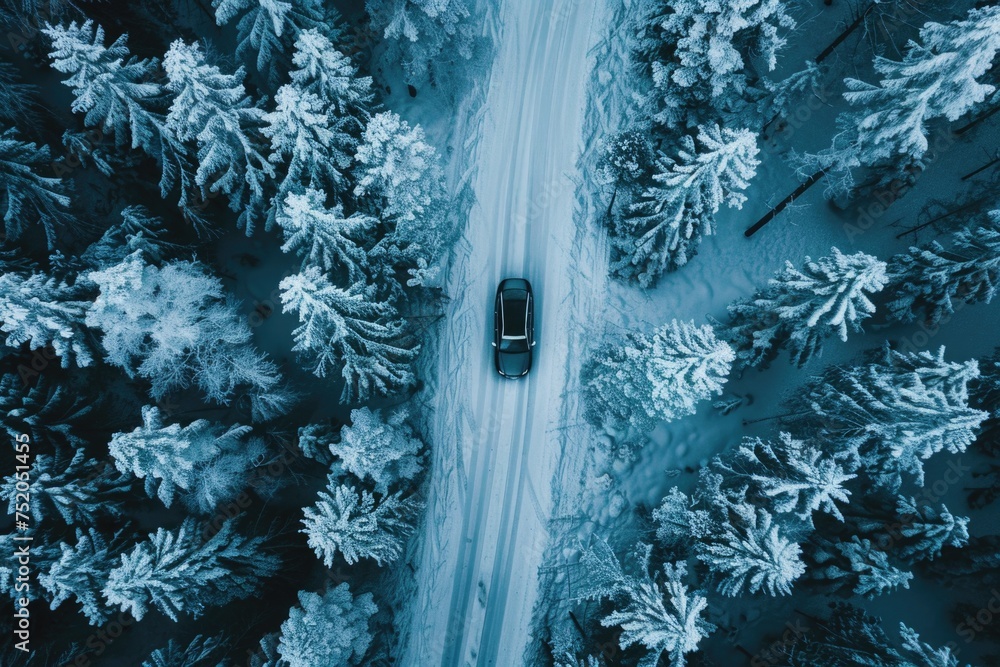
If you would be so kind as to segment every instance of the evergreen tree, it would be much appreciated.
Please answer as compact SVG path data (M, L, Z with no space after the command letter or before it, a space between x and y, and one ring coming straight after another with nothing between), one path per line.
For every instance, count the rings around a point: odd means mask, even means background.
M913 576L910 572L902 571L890 564L887 553L873 545L868 539L862 539L855 535L848 541L829 541L819 538L819 546L813 549L809 555L814 564L810 569L810 578L832 585L832 590L849 589L856 595L872 599L879 595L890 592L901 584L904 588L909 588L909 582Z
M141 59L130 54L127 45L127 35L123 34L109 46L104 45L105 37L103 28L88 20L81 24L49 25L43 31L52 41L51 56L53 69L71 76L63 82L74 91L73 112L85 113L85 123L113 137L117 147L140 148L161 165L160 191L164 197L178 184L181 192L178 204L189 221L201 225L207 224L197 206L204 199L194 181L194 169L184 143L167 124L166 112L170 102L170 94L157 79L159 64L158 59Z
M436 262L447 239L447 218L443 209L445 194L443 177L437 152L426 140L421 126L412 127L393 112L382 112L370 118L355 156L357 162L355 196L370 202L371 208L379 211L389 229L371 256L378 264L378 272L390 275L400 267L409 269L414 278L409 281L411 285L422 284L420 277L428 266Z
M196 519L188 518L173 532L161 528L127 553L122 554L120 564L112 570L103 592L108 603L129 611L138 620L142 619L150 607L154 607L176 622L182 612L199 618L209 605L222 605L234 600L245 599L258 592L261 579L276 574L280 563L278 558L261 550L263 537L245 537L236 532L234 520L226 520L216 534L203 543L201 529Z
M719 590L723 595L734 596L765 591L772 596L789 594L793 582L804 573L805 567L800 559L801 549L797 544L779 533L779 525L773 521L772 515L764 509L755 510L749 505L733 506L738 520L722 524L722 532L699 548L698 558L708 566L717 579Z
M0 424L12 441L27 433L33 441L49 442L52 446L73 449L82 447L86 443L80 434L82 421L92 411L93 403L82 395L78 386L70 383L55 384L39 373L22 366L18 371L0 375L0 414L5 415Z
M283 231L285 240L282 250L286 252L293 251L303 257L303 267L317 267L324 272L336 271L351 283L366 278L366 256L363 246L366 236L379 222L375 219L362 213L345 216L341 205L337 204L328 209L325 205L326 195L323 191L308 189L302 194L289 194L277 217L277 222Z
M832 665L849 665L863 667L958 667L958 662L947 647L935 651L921 642L915 632L901 623L902 648L894 646L882 628L880 619L869 615L859 608L845 603L832 603L830 616L826 619L816 619L810 626L810 630L794 637L787 651L787 664L791 667L828 667Z
M147 659L143 661L141 667L206 667L219 657L219 650L223 645L222 639L218 637L206 637L199 634L194 637L189 644L183 645L171 639L165 648L154 650ZM227 663L219 661L215 667L222 667Z
M16 127L29 134L38 130L38 105L36 100L38 91L36 86L23 83L18 71L13 65L5 62L0 62L0 123L6 126Z
M894 61L880 56L875 59L874 68L884 78L876 85L849 78L844 81L849 89L844 98L858 109L841 114L838 123L841 131L830 148L819 153L801 156L802 169L810 173L820 170L833 172L836 177L828 191L834 194L845 193L855 185L851 171L860 166L877 167L891 178L906 177L908 173L922 169L921 160L928 149L928 122L943 118L955 121L984 101L994 90L993 86L982 81L1000 48L1000 7L986 7L970 10L966 18L943 24L928 21L920 30L919 41L910 41L902 61Z
M409 80L415 83L429 78L433 80L448 70L448 63L457 70L460 60L468 60L472 57L475 37L475 26L471 20L467 2L460 0L366 0L365 4L374 29L380 31L385 39L389 40L395 56L401 62Z
M422 470L422 443L415 435L407 420L409 415L405 409L373 411L366 407L351 411L351 425L343 428L339 439L329 444L329 450L338 458L343 469L362 480L372 480L375 493L385 496L391 487L401 482L413 480Z
M354 487L340 483L335 475L329 475L327 490L319 492L319 501L312 507L305 508L304 530L299 531L308 534L308 542L327 567L331 567L339 551L349 565L363 558L372 558L380 565L393 562L401 555L405 541L413 527L411 521L421 507L414 498L402 499L399 492L383 497L377 504L371 492L363 491L359 494Z
M630 214L614 223L614 247L613 270L623 277L637 280L643 286L649 286L665 271L676 270L696 254L701 237L714 234L714 217L722 204L740 209L747 197L741 192L747 188L759 162L756 157L758 152L755 135L747 130L735 131L714 126L699 127L697 142L689 135L683 136L677 160L661 155L652 178L654 182L630 208Z
M42 175L50 171L53 157L48 147L20 140L13 128L0 128L0 211L3 211L5 237L16 242L21 236L27 223L37 223L43 228L49 249L54 248L60 228L72 223L73 219L68 210L70 204L69 187L61 178Z
M779 0L742 0L722 3L711 0L673 0L653 4L653 16L661 43L651 65L656 120L671 127L686 124L710 110L731 111L739 106L754 75L749 60L754 57L761 69L774 70L778 53L786 43L779 31L793 28L795 23L786 12L784 3Z
M923 479L923 460L942 450L959 453L975 440L977 429L988 413L969 407L967 384L978 376L977 362L955 363L943 361L943 349L937 353L902 353L886 350L872 357L865 363L849 367L833 366L813 379L789 401L790 413L784 420L791 433L810 434L832 452L843 452L859 457L860 470L869 481L893 491L900 487L903 473L913 475L920 484Z
M889 261L888 272L891 278L888 291L892 298L889 304L889 314L895 321L912 322L918 317L931 326L937 326L955 314L956 304L991 303L1000 285L1000 210L990 213L991 225L979 228L962 230L952 235L952 244L947 249L936 240L920 247L911 247L908 253L897 254Z
M298 429L298 446L303 455L326 465L330 464L333 459L331 447L340 437L340 433L328 424L309 424Z
M238 39L236 55L244 59L251 52L256 52L256 67L259 72L264 73L269 81L273 83L278 79L279 72L286 67L286 44L303 30L314 26L322 22L323 14L320 3L315 0L213 0L212 4L216 11L216 20L219 26L225 25L239 17L237 24Z
M360 136L370 119L370 108L373 102L372 78L358 75L357 69L346 55L336 48L326 35L312 29L303 31L296 40L293 61L295 68L290 73L291 82L304 92L312 93L325 104L326 113L344 121L343 130L352 136Z
M76 543L73 547L63 542L58 545L61 555L46 571L38 575L38 582L52 597L50 607L54 610L71 597L76 598L91 625L100 625L107 621L110 613L106 603L101 597L101 592L116 562L121 549L117 542L118 534L109 544L95 528L89 528L86 532L78 528L76 532Z
M157 400L174 390L195 385L211 400L224 404L230 403L238 387L247 386L255 419L266 420L288 411L292 398L285 388L274 364L251 346L252 335L245 317L241 317L236 302L225 294L220 280L208 274L204 265L186 261L169 262L160 267L146 264L137 251L118 264L85 275L101 291L86 316L86 325L101 329L106 362L122 368L132 377L137 375L151 381L151 396Z
M902 496L890 497L869 493L861 503L849 507L846 513L849 530L872 541L878 548L891 552L896 558L909 565L938 558L945 546L960 547L968 543L969 536L967 527L969 519L965 517L955 517L943 503L937 507L925 501L918 503L915 498Z
M868 295L880 292L887 283L886 264L862 252L844 256L837 248L832 248L832 255L815 261L807 257L802 270L796 269L790 262L771 279L766 288L757 290L753 297L740 299L729 306L730 320L728 334L741 361L752 366L767 365L784 346L790 349L792 361L800 366L822 351L822 340L834 334L846 342L849 331L861 332L861 321L874 314L875 307Z
M93 360L84 325L84 320L88 305L84 290L38 273L25 276L12 272L0 273L0 332L6 335L2 345L15 350L26 343L31 351L51 347L59 357L63 368L67 368L74 363L79 366L89 366Z
M411 343L405 333L404 324L390 303L373 301L373 290L359 282L346 289L334 286L317 266L309 266L300 273L284 278L281 283L283 311L296 311L301 324L294 332L295 345L292 350L308 355L314 374L324 378L330 368L340 368L345 385L341 394L341 402L347 403L389 393L411 385L414 381L411 363L419 349Z
M165 425L158 407L147 406L142 409L143 424L130 433L115 433L108 448L119 470L144 480L147 495L158 497L168 508L178 494L192 511L206 513L212 511L219 503L234 498L245 485L248 469L265 458L263 444L257 439L246 439L251 427L236 425L228 427L198 419L183 428L178 424Z
M29 492L31 499L31 512L36 522L40 523L52 521L58 516L68 524L95 525L99 519L108 516L119 518L123 515L123 504L130 487L129 480L115 471L113 466L89 457L83 449L76 449L69 458L60 449L56 449L56 455L40 454L34 457ZM4 478L0 491L0 498L9 501L9 511L13 515L17 499L16 476L11 475Z
M652 337L630 332L623 343L606 346L595 355L587 390L592 412L602 421L646 432L652 430L658 420L671 421L694 413L699 402L721 393L728 376L734 356L728 344L717 339L712 328L673 320L655 331Z
M300 192L304 185L318 190L342 191L345 181L344 171L353 162L349 152L356 146L356 141L344 130L348 120L337 117L327 110L328 105L317 96L289 83L279 89L276 96L276 110L264 116L263 134L271 139L270 161L277 164L288 162L287 172L275 198L279 205L284 204L286 198Z
M276 632L264 636L259 643L260 649L250 656L247 667L282 667L281 662L281 658L278 652L280 634Z
M291 608L288 619L281 625L281 637L277 649L285 666L292 667L344 667L361 665L373 638L369 628L370 619L378 610L371 593L352 596L348 583L343 583L321 594L299 591L299 606Z
M696 651L700 642L716 628L701 616L707 607L707 599L698 591L689 591L683 580L686 574L686 568L683 562L664 564L664 582L660 584L647 575L640 578L628 578L623 588L625 603L600 620L604 627L621 626L619 644L624 650L634 645L642 645L649 651L638 665L649 667L656 667L662 655L667 654L671 666L682 667L686 664L685 654ZM640 545L641 565L647 573L650 546Z
M601 155L598 167L602 180L612 184L616 187L636 185L650 175L654 166L654 155L648 139L643 132L636 130L627 130L613 135L602 143Z
M243 85L244 70L240 68L233 75L224 74L217 66L207 63L199 45L174 41L164 59L163 65L167 76L167 89L175 95L167 115L166 126L183 142L196 142L199 164L194 181L205 192L228 194L231 209L240 213L239 222L249 236L253 232L255 221L264 208L264 179L275 175L273 167L263 154L262 140L259 133L265 112L251 104Z
M166 96L163 86L155 81L159 64L156 58L141 59L131 54L128 48L128 34L123 34L106 47L104 29L88 19L82 23L49 26L42 31L52 40L51 56L53 69L71 76L63 82L71 88L75 97L70 109L77 113L83 113L87 127L98 127L103 133L113 137L118 148L129 146L139 148L154 156L158 153L158 141L162 135L162 116L153 111L163 107Z
M793 439L789 433L781 433L778 441L765 441L758 438L745 438L740 445L723 459L718 457L713 462L713 469L721 471L732 480L742 479L750 483L756 493L766 499L771 510L777 513L793 512L801 519L810 524L812 513L822 512L842 521L843 516L835 501L848 505L850 493L845 487L845 483L856 477L851 471L854 465L802 441Z

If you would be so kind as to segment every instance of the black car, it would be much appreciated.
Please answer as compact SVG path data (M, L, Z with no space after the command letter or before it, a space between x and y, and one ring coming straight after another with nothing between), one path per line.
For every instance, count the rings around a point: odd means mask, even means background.
M496 369L501 376L508 378L522 377L530 371L532 363L532 348L535 344L534 326L533 298L530 283L524 279L505 279L499 285L496 293L494 317L495 321L493 346Z

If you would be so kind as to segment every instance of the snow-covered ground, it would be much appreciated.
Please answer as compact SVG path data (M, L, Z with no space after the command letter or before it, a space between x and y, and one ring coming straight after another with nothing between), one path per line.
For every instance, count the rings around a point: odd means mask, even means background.
M550 2L503 2L496 61L488 83L484 121L467 141L475 169L472 184L476 202L449 268L447 320L439 341L440 362L436 378L428 379L434 398L432 483L418 563L418 591L402 665L520 665L537 592L537 573L546 543L559 451L563 401L572 390L566 375L579 364L575 322L587 320L586 308L597 300L587 286L595 276L604 281L595 237L578 233L574 220L577 162L581 148L589 50L600 33L601 3L554 0ZM499 281L506 277L527 277L535 288L538 343L534 367L528 378L510 382L494 372L490 345L493 294Z

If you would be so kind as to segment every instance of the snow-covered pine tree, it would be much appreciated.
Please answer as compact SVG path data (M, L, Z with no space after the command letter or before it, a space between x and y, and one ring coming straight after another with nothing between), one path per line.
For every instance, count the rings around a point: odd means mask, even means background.
M198 43L187 44L182 40L175 40L165 56L163 65L167 78L166 88L175 95L167 115L166 126L183 142L196 143L199 163L194 179L207 198L209 192L227 194L231 210L239 213L239 222L249 236L253 233L255 222L263 211L265 177L274 178L274 167L265 157L260 128L264 118L264 111L253 105L243 86L244 71L241 67L233 74L224 74L218 67L207 62Z
M460 69L462 60L469 60L473 54L476 30L470 18L469 3L463 0L366 0L365 4L374 29L381 32L393 50L392 55L403 67L409 80L413 83L419 83L429 78L433 80L450 69Z
M920 642L917 634L901 623L902 649L895 647L882 628L880 619L867 614L864 610L846 603L831 603L831 613L827 619L810 619L809 631L797 634L791 640L787 652L788 664L795 667L828 667L832 665L851 665L855 667L884 667L888 665L897 665L901 667L958 667L958 660L947 647L936 650Z
M364 246L367 235L379 224L376 219L358 211L348 217L344 214L342 205L336 204L331 208L326 207L326 192L309 188L302 194L289 193L275 220L284 233L285 242L281 249L285 252L295 252L303 258L303 267L317 267L325 273L334 272L350 283L365 279L368 275Z
M43 175L51 171L52 155L48 146L20 140L14 128L0 128L0 209L3 213L4 236L11 241L19 240L29 223L37 223L43 228L49 249L55 248L60 227L71 224L73 219L68 210L70 201L68 184L59 178Z
M89 397L83 397L75 385L68 383L54 383L41 374L23 366L16 372L9 372L0 376L0 413L5 417L0 422L0 426L14 442L21 434L30 434L32 441L46 442L56 447L65 447L71 450L83 447L85 443L78 427L82 421L92 410L93 404Z
M291 82L301 90L315 95L326 105L325 111L346 123L342 128L352 136L360 136L370 119L370 109L374 98L372 77L358 75L358 71L348 56L338 50L328 37L317 30L310 29L302 32L296 40L293 61L295 68L290 73Z
M281 660L278 650L280 636L278 632L273 632L262 637L259 643L259 649L250 655L248 662L247 667L282 667Z
M233 499L246 484L247 473L251 467L264 459L265 448L259 439L246 437L252 429L248 426L234 425L228 428L205 420L197 420L183 427L178 424L166 425L158 408L146 405L142 410L143 424L131 432L114 434L108 448L119 470L144 480L145 490L150 497L156 496L169 508L177 495L192 512L210 513L219 503Z
M766 499L769 508L776 513L793 513L811 526L813 513L822 512L840 520L844 520L836 501L848 505L850 493L845 487L845 483L857 476L851 473L856 464L826 452L806 442L794 439L787 433L781 433L778 441L767 441L757 438L747 438L733 451L713 460L712 469L723 472L733 484L737 480L749 484L753 494Z
M138 621L143 618L150 607L154 607L176 622L180 614L189 614L196 618L202 615L207 607L250 597L259 590L261 580L276 573L281 563L277 557L261 549L264 537L246 537L236 532L234 520L226 520L216 534L203 542L201 526L197 520L188 517L175 532L160 528L126 554L122 553L120 564L112 570L102 593L109 603L129 611Z
M108 619L110 610L101 593L113 568L118 563L121 546L117 534L109 543L95 528L88 528L86 532L78 528L76 532L76 543L73 547L63 541L58 545L62 555L46 570L38 575L38 582L52 597L49 607L54 610L73 596L80 605L91 625L100 625Z
M835 334L845 342L850 331L861 332L861 322L872 315L876 309L868 295L880 292L888 282L885 263L874 257L861 252L845 256L834 246L831 256L814 261L807 257L802 270L796 269L789 261L769 282L768 286L755 292L753 297L739 299L729 306L730 320L726 334L736 350L737 358L749 366L761 366L771 362L781 348L789 348L793 362L800 366L822 351L823 339Z
M85 113L85 123L112 137L118 147L140 148L161 165L160 191L164 198L176 184L180 186L179 206L188 220L203 227L207 222L197 208L203 197L194 181L194 166L184 144L167 124L166 115L171 95L157 79L159 63L158 59L140 59L130 53L127 46L127 35L123 34L108 46L104 45L105 37L103 28L89 20L79 24L49 25L42 30L52 41L51 57L53 69L71 76L63 82L74 91L73 112Z
M119 474L111 465L88 456L83 448L75 450L71 457L66 455L61 448L57 448L55 455L39 454L34 457L29 492L31 499L31 512L37 523L48 523L59 517L68 524L95 525L103 516L121 517L123 513L123 503L131 485L129 479ZM0 498L9 501L9 512L13 515L17 499L16 475L4 477L0 492Z
M0 561L0 596L15 600L22 598L26 598L30 600L50 599L50 595L45 588L38 586L32 586L27 590L16 590L16 579L19 575L18 571L19 565L16 558L9 558ZM31 572L46 572L61 556L60 550L56 545L57 540L41 532L38 537L46 538L35 541L30 545ZM0 533L0 548L11 554L16 553L17 549L24 546L24 541L14 539L24 535L13 530L7 533Z
M163 117L153 110L165 108L167 94L162 85L155 80L159 64L156 58L139 58L131 54L128 48L128 34L123 34L106 47L104 29L89 19L81 23L48 26L42 30L52 41L50 56L54 70L71 75L63 83L72 89L75 98L71 106L72 112L84 114L84 122L89 127L97 127L105 134L114 138L117 147L141 148L150 155L158 155L158 141L161 137Z
M294 332L295 345L293 350L308 356L314 374L323 378L330 369L339 369L345 384L341 394L341 402L347 403L397 391L415 382L411 364L419 349L406 336L404 324L390 304L373 300L373 290L359 281L347 289L334 286L318 267L309 266L300 273L284 278L279 284L284 312L296 311L301 324Z
M902 322L911 322L918 319L934 327L949 319L962 304L990 303L1000 286L1000 211L992 211L990 215L991 224L974 229L965 229L953 234L948 249L936 240L919 247L911 247L909 252L893 255L888 264L890 283L887 291L891 297L888 307L890 318Z
M405 540L413 529L413 521L420 508L419 502L413 497L403 499L400 492L384 496L377 502L372 494L363 490L359 494L354 487L343 483L332 473L328 478L327 489L319 492L319 498L315 506L305 508L302 532L308 534L308 542L327 567L331 567L339 552L349 565L363 558L371 558L381 565L393 562L401 555Z
M870 482L894 492L900 487L904 473L923 483L923 461L940 450L959 453L975 440L977 429L988 413L969 407L967 384L978 376L978 366L974 360L963 363L945 362L942 349L937 355L926 353L901 353L886 349L873 355L864 363L853 366L831 366L813 379L788 402L789 414L784 417L785 427L792 433L813 438L829 452L845 452L859 457L858 475Z
M352 161L351 154L358 143L346 130L347 120L336 116L328 109L329 105L313 93L303 90L293 84L287 84L279 89L275 97L275 111L265 114L262 133L271 140L270 161L275 164L288 163L286 174L282 179L274 199L277 206L282 206L288 197L300 193L304 187L338 193L343 190L346 178L344 173Z
M955 517L943 503L936 507L925 499L919 502L914 497L892 496L870 493L860 502L849 506L845 512L847 530L869 540L878 548L891 553L896 558L909 565L922 561L934 560L940 555L944 547L961 547L968 543L968 517Z
M780 0L739 0L721 3L713 0L673 0L654 6L653 16L658 23L657 33L662 43L656 49L651 66L653 85L651 106L657 110L655 120L670 127L689 125L706 117L717 117L719 113L737 110L743 103L748 84L754 77L754 69L770 71L775 68L777 55L786 43L780 32L794 27L795 23L786 11L785 3Z
M722 205L741 208L747 197L741 192L748 187L758 165L756 135L748 130L720 129L717 124L698 128L697 142L689 135L683 135L676 160L661 154L652 177L654 182L630 208L630 214L613 222L613 271L620 276L638 281L644 287L653 284L664 271L676 270L696 254L701 238L715 233L714 216Z
M808 578L833 591L849 589L853 594L873 599L879 595L892 591L900 585L907 589L913 576L910 572L901 570L890 564L887 553L866 539L862 539L855 535L850 540L844 541L816 538L807 552L810 562Z
M706 564L715 577L719 591L726 596L753 594L763 591L772 596L790 594L793 582L805 572L805 567L800 558L801 550L798 544L780 533L778 524L767 510L746 504L730 504L734 519L723 523L719 532L697 546L697 558Z
M608 345L594 356L587 386L590 409L598 420L615 428L632 428L639 432L649 432L659 420L671 421L694 413L699 402L721 393L728 376L734 356L728 344L717 339L711 326L673 320L656 330L651 337L631 332L621 343Z
M41 350L50 346L59 358L62 367L67 368L74 364L78 366L89 366L93 360L84 322L89 303L84 289L79 286L72 286L40 273L25 276L14 272L0 273L0 332L4 333L3 346L15 350L26 343L30 350Z
M80 257L84 265L97 269L101 269L121 263L125 258L140 250L141 256L151 263L160 264L179 251L181 246L168 240L169 233L162 219L153 215L146 207L139 205L125 206L121 213L121 221L107 229L99 240L87 247Z
M225 645L221 637L203 636L198 634L186 646L170 638L166 647L154 650L142 663L141 667L207 667L214 663L218 667L222 667L227 663L223 661L215 662L220 656L219 649Z
M355 157L357 164L355 168L356 185L353 193L363 201L370 201L370 209L379 211L388 231L371 256L380 262L379 272L391 274L400 268L409 269L414 278L409 281L413 285L420 284L420 274L438 260L450 233L447 228L448 218L444 210L445 188L437 150L426 141L423 129L419 125L412 127L393 112L382 112L372 117L366 127Z
M290 667L350 667L361 665L373 638L369 628L369 621L378 610L371 593L353 596L347 583L343 583L320 594L303 591L299 591L299 605L291 608L288 619L281 624L281 635L277 650L281 657L283 665Z
M685 667L687 654L697 650L699 642L715 630L715 626L702 617L708 605L705 596L699 591L691 591L683 581L686 575L686 567L683 561L664 564L662 584L648 575L650 546L640 544L638 551L643 577L626 577L620 592L624 602L615 606L615 610L600 620L604 627L622 627L619 644L623 650L637 644L645 647L648 651L638 664L642 667L655 667L665 653L672 667Z
M0 62L0 122L5 126L16 127L30 134L38 130L38 104L37 100L38 88L31 84L24 83L17 68L8 62Z
M856 108L841 114L837 124L841 131L830 148L818 153L799 156L802 172L811 173L821 170L832 172L834 177L828 181L828 194L835 196L847 193L855 183L850 172L858 166L875 167L883 173L883 182L896 178L908 178L923 168L921 161L928 149L928 123L937 119L957 120L984 101L996 88L983 80L1000 48L1000 7L971 9L965 18L945 23L927 22L920 30L919 40L909 42L902 62L876 56L874 68L883 77L877 85L849 78L844 81L848 88L845 98Z
M207 268L196 262L176 261L157 266L146 264L138 250L118 264L87 273L84 277L98 286L100 293L85 317L87 325L101 330L106 362L125 370L131 376L139 376L151 381L150 394L156 400L177 389L195 385L211 400L224 404L231 402L238 387L247 387L255 420L267 420L286 412L293 401L274 364L252 347L252 334L245 317L240 316L236 301L225 294L221 281L208 273Z
M304 425L298 429L298 446L303 455L328 466L333 460L333 456L330 450L331 445L339 439L340 435L339 431L329 424L324 423Z
M374 410L364 407L351 411L351 424L342 428L339 440L330 443L329 450L338 458L342 468L363 481L371 480L375 492L383 496L387 495L390 487L413 480L422 470L422 450L423 444L407 421L409 414L405 408Z
M287 47L301 31L317 26L324 19L321 3L316 0L213 0L212 5L216 12L216 21L219 26L225 25L238 18L236 55L244 59L252 52L256 53L255 61L257 70L273 85L278 80L282 71L287 69Z

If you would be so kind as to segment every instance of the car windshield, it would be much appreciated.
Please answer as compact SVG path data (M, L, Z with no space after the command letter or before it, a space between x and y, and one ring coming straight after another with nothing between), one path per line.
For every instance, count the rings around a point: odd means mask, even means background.
M529 351L526 338L522 336L518 337L505 337L501 338L500 344L499 348L501 352L510 353L521 353Z

